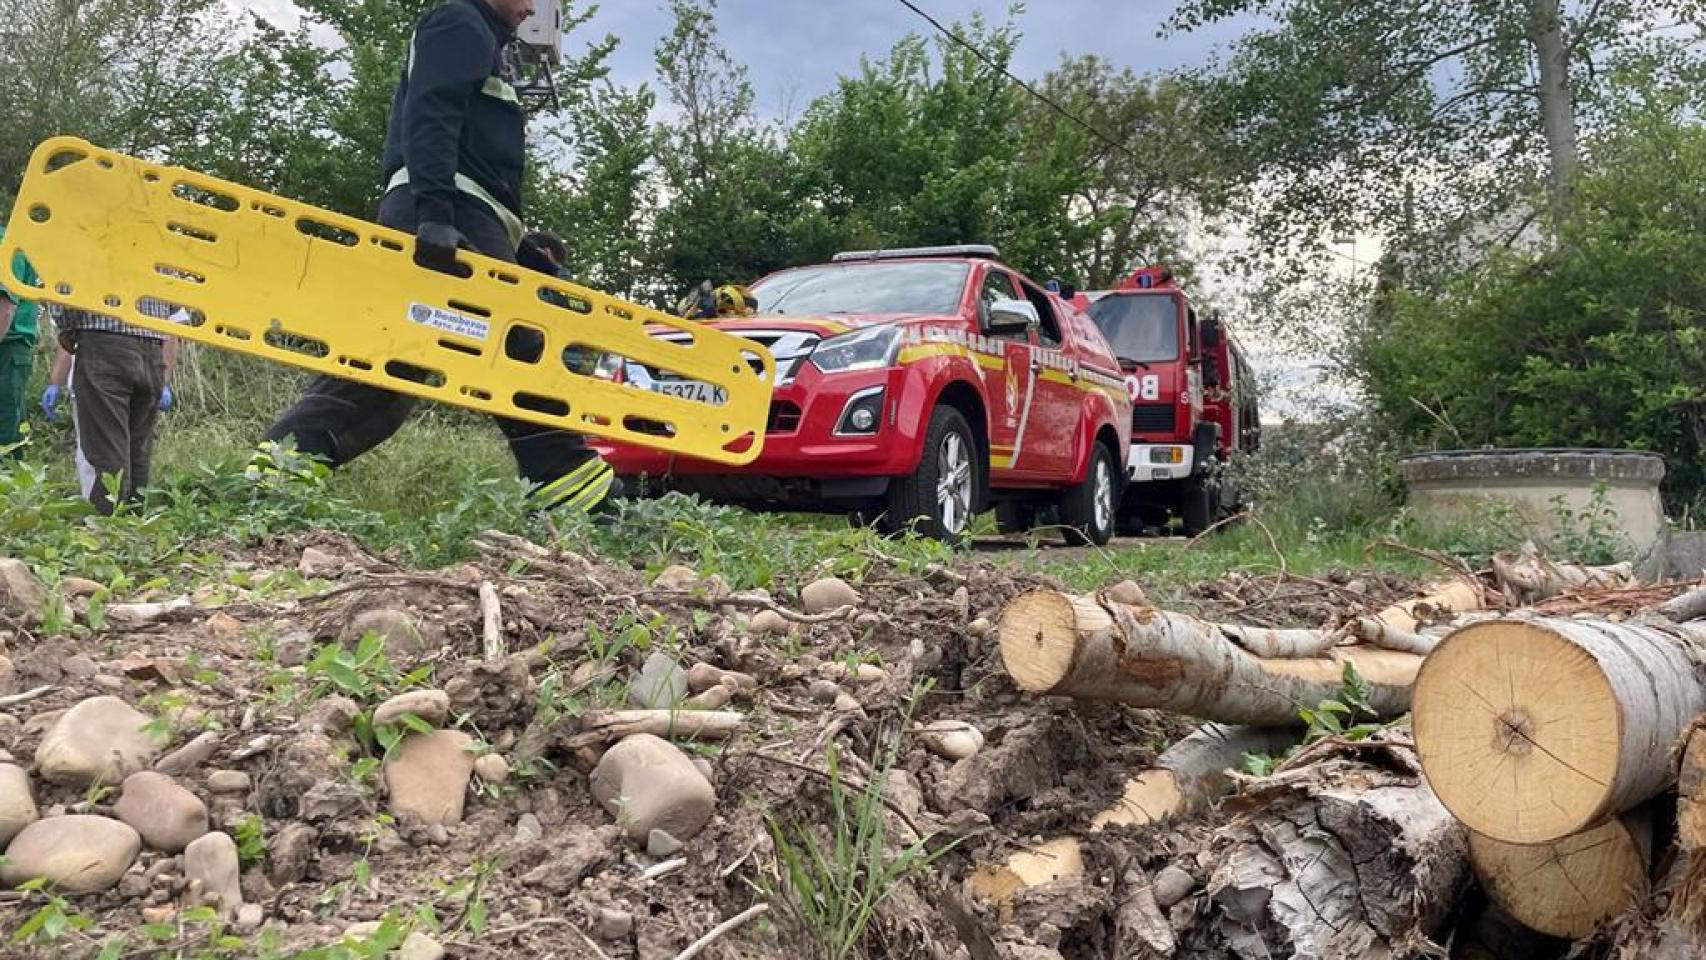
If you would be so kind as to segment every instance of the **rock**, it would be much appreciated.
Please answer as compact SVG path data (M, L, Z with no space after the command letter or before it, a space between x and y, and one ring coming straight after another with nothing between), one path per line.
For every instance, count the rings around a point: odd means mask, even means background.
M359 706L350 698L339 695L332 695L323 698L310 706L297 722L298 729L305 731L318 731L328 736L337 737L349 731L360 712Z
M576 829L553 835L547 860L522 875L521 882L526 886L539 888L548 893L560 895L577 890L583 879L606 867L617 858L612 846L619 842L622 832L617 826L605 826L590 830Z
M820 678L812 681L808 687L808 695L815 701L822 703L832 703L840 696L847 692L833 680Z
M240 865L237 847L231 836L223 832L210 832L190 843L184 850L183 865L185 877L193 884L198 883L203 901L215 907L222 918L231 919L243 903L240 882Z
M984 736L978 728L967 722L951 720L939 720L919 727L916 732L920 740L929 751L947 759L957 761L975 755L983 746Z
M317 858L317 832L305 824L292 822L287 824L274 835L268 845L268 878L273 883L280 886L301 880L306 876L308 868Z
M64 674L69 676L87 679L93 677L100 672L100 668L90 657L80 654L76 654L66 657L60 661L60 667Z
M0 558L0 612L28 625L39 623L46 608L49 594L46 587L27 565L18 560L10 558Z
M917 817L922 813L924 804L922 790L910 773L903 768L895 767L889 770L886 776L886 795L910 816Z
M206 782L207 789L211 792L217 794L242 794L248 792L251 788L251 778L246 772L235 770L216 770L208 775Z
M602 908L597 911L596 926L598 936L604 940L617 941L628 939L632 931L634 923L632 914L612 908Z
M692 569L683 565L673 565L664 569L656 578L652 584L659 589L675 591L686 591L691 589L699 580L697 573Z
M653 829L647 834L646 849L648 855L659 858L670 857L681 850L684 844L669 833L661 829Z
M1148 600L1146 592L1133 580L1127 579L1105 588L1101 595L1111 602L1133 606L1148 606Z
M773 610L766 609L758 612L752 616L748 623L747 628L748 633L756 636L773 635L786 635L790 630L790 623L783 615Z
M736 689L743 692L755 690L758 684L756 678L748 674L735 671L724 670L708 663L697 663L687 671L687 679L688 689L695 694L723 685L731 685Z
M808 614L817 614L829 612L843 607L857 605L861 600L860 594L842 579L835 577L828 577L813 582L802 589L800 596L804 612Z
M833 709L836 713L857 715L862 717L864 714L863 705L848 693L838 693L833 702Z
M206 806L197 796L176 783L171 777L150 770L132 774L124 780L121 795L113 810L118 818L135 829L149 847L171 853L184 850L188 843L208 833L209 821Z
M297 568L302 577L313 579L332 576L343 567L342 561L324 551L314 547L307 547L302 551Z
M211 635L223 639L234 639L241 636L245 629L244 624L239 620L222 611L216 611L204 621L204 627Z
M350 780L341 778L319 780L301 795L298 815L304 820L317 823L338 820L357 815L361 812L366 800L366 793L363 788Z
M405 611L391 608L379 608L363 611L346 624L340 638L345 645L351 647L369 632L377 635L383 642L387 655L394 663L423 655L431 650L435 645L422 629L414 617Z
M445 954L445 948L432 938L418 931L411 931L396 951L395 956L396 960L442 960Z
M474 762L474 771L482 781L492 784L500 784L506 781L509 773L509 764L503 756L493 753L488 753L478 757Z
M971 621L966 628L968 634L973 637L977 638L981 638L988 635L993 629L993 625L991 621L984 617L979 617Z
M207 731L198 735L188 743L166 755L154 764L154 771L171 776L183 776L193 771L217 752L222 742L221 737L215 732Z
M408 818L427 825L436 824L451 825L461 822L468 783L474 767L474 756L467 748L474 742L468 734L452 730L439 730L429 734L412 734L406 737L395 753L384 765L384 777L389 793L391 810L400 818Z
M118 783L132 773L147 769L160 750L157 742L144 728L152 720L116 697L101 696L83 700L59 717L41 740L35 755L38 775L50 782L82 787L97 781L108 784Z
M631 704L652 709L669 709L679 705L686 694L688 687L687 676L673 658L666 653L659 651L652 654L645 662L637 678L633 681L627 697Z
M70 894L96 893L113 887L136 859L141 849L142 838L133 828L116 820L100 816L72 815L37 820L25 827L6 847L6 861L0 865L0 883L12 887L36 877L44 877L59 893Z
M692 710L719 710L726 706L734 699L735 688L732 683L727 685L718 685L688 698L681 703L684 708Z
M682 751L667 741L653 735L639 734L624 739L606 752L591 775L592 794L613 816L632 840L644 843L653 829L661 829L681 840L692 839L709 819L714 809L715 791Z
M423 689L410 691L394 696L380 704L374 711L372 722L376 728L399 722L405 714L412 714L433 727L441 727L449 716L450 698L446 691L434 689Z
M517 818L515 837L515 842L519 845L526 846L538 841L543 837L544 829L538 817L531 813L523 813Z
M819 675L838 683L850 681L857 686L880 683L889 679L889 673L881 667L870 663L859 663L851 666L843 661L823 663L818 669Z
M39 814L32 792L28 774L22 767L10 763L0 764L0 850L28 825L38 819Z
M249 934L259 930L265 919L265 913L262 905L245 903L237 909L235 927L240 934Z
M273 654L276 661L281 667L290 668L303 665L309 658L314 645L314 637L308 630L287 630L273 641Z
M16 690L16 669L12 660L8 656L0 655L0 693L9 693Z
M1158 906L1164 910L1169 909L1184 899L1197 885L1195 878L1188 872L1175 865L1168 865L1156 874L1153 883L1153 895Z
M297 733L277 748L267 774L259 781L255 797L258 813L269 818L294 818L300 814L304 798L321 782L346 780L347 774L343 749L325 735L317 732Z
M68 598L87 597L94 595L105 588L103 584L86 578L70 576L62 579L60 583L61 593Z

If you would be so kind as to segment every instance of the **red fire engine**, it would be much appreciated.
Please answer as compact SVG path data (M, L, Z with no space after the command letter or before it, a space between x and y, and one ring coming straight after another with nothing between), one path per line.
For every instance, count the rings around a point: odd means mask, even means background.
M1165 525L1170 515L1177 515L1186 535L1200 532L1239 507L1240 497L1224 472L1233 455L1255 451L1261 432L1253 373L1230 331L1218 316L1202 317L1167 269L1152 265L1135 271L1114 289L1086 295L1088 310L1119 360L1133 404L1132 445L1128 461L1129 482L1121 504L1120 526L1123 533Z

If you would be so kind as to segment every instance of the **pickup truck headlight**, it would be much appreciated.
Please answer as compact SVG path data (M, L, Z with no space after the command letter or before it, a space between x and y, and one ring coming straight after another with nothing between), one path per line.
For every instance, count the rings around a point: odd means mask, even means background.
M809 359L812 364L825 373L841 372L882 368L893 365L902 339L900 328L892 325L884 325L864 328L821 341L812 352Z

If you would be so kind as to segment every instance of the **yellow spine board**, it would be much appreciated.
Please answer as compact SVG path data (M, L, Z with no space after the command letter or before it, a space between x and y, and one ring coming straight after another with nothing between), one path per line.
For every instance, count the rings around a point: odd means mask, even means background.
M465 279L423 269L413 263L413 238L404 233L179 168L151 164L71 138L54 138L35 149L0 249L0 265L22 250L42 278L41 290L18 290L19 295L113 316L128 323L226 349L465 408L734 465L749 463L760 454L775 372L773 357L757 343L467 251L458 256L472 271ZM559 358L568 347L614 355L722 390L721 404L674 396L571 372ZM544 339L542 355L505 348L517 328L530 328ZM0 284L19 286L7 270Z

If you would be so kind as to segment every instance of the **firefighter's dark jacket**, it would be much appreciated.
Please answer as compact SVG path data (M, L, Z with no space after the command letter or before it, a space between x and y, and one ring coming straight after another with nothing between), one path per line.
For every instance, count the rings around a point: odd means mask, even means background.
M519 218L525 144L525 116L516 93L504 75L501 52L513 35L483 0L450 0L428 12L418 22L392 106L384 148L383 175L388 188L407 181L415 193L418 220L455 224L455 195L459 191L502 206L512 218Z

